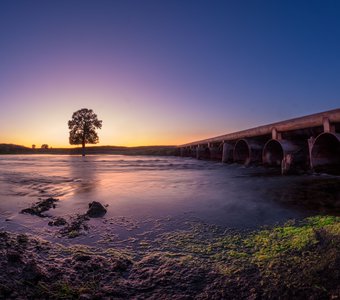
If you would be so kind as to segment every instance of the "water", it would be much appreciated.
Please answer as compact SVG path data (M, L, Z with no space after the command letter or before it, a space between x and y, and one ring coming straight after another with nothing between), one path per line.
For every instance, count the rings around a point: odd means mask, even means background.
M253 229L261 226L282 223L293 218L298 219L308 216L322 213L339 214L340 206L340 177L320 175L280 176L277 171L258 167L245 168L239 165L227 165L215 162L201 161L189 158L103 155L85 157L60 155L8 155L0 157L0 225L3 229L27 232L33 232L49 236L55 235L57 230L48 226L46 219L18 213L23 209L38 201L38 198L54 197L60 199L56 209L49 210L48 215L70 218L76 214L86 213L89 202L98 201L108 206L108 211L104 219L91 220L91 224L101 232L114 229L116 233L124 237L158 229L167 230L181 226L188 221L197 220L210 224L215 224L224 228ZM88 236L85 241L98 240L94 234Z

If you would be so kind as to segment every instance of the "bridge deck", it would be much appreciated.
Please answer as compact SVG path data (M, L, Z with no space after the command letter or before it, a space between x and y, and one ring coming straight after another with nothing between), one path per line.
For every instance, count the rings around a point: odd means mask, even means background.
M275 128L279 132L284 132L301 129L323 126L324 119L327 118L330 123L340 123L340 109L335 109L328 111L314 114L296 118L261 126L237 132L214 137L185 144L178 146L180 147L193 146L197 145L217 142L237 140L239 139L260 136L267 135L272 133L272 129Z

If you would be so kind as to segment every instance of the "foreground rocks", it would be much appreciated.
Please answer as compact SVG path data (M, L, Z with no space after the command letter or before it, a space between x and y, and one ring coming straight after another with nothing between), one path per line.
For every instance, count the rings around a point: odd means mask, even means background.
M28 208L22 210L21 213L25 213L38 216L41 217L46 217L45 213L44 215L43 213L51 209L56 207L56 204L54 204L60 200L51 197L43 200L41 198L40 201Z
M64 218L60 217L58 217L56 218L48 223L49 226L63 226L67 224L67 222Z
M70 222L65 224L65 225L60 231L61 235L70 238L74 238L86 233L87 232L89 228L87 224L87 221L89 221L89 218L86 213L82 215L77 215L72 218Z
M93 218L103 217L106 213L107 211L105 207L99 202L94 201L90 203L89 204L89 208L86 214L90 217Z
M53 226L62 227L59 232L62 236L66 236L70 238L73 238L86 233L89 228L87 222L91 218L96 218L103 217L107 211L105 207L99 202L94 201L89 203L89 207L88 211L84 214L79 214L71 218L69 222L63 217L51 217L45 214L44 213L50 209L56 207L55 203L60 200L53 198L48 198L43 200L41 199L35 204L28 208L22 210L21 213L29 214L44 218L47 217L53 219L48 222L48 226Z
M315 217L298 224L291 222L284 226L247 233L226 230L221 235L216 227L204 224L193 224L192 229L164 233L149 243L150 247L137 249L129 248L113 248L95 249L81 245L65 246L50 243L33 236L4 232L0 232L0 299L102 299L106 297L110 299L339 299L340 291L340 218L332 217Z

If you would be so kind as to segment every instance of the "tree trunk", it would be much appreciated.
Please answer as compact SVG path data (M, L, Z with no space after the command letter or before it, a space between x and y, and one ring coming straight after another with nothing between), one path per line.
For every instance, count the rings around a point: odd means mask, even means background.
M85 156L85 142L83 142L82 145L82 156Z

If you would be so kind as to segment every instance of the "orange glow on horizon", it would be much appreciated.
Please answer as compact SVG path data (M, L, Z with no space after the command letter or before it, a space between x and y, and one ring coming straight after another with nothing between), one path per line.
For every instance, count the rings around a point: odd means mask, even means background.
M117 140L116 142L107 140L101 141L100 131L99 134L100 142L97 144L86 144L86 147L99 146L118 146L127 147L150 146L176 146L190 142L207 138L212 136L215 134L205 135L203 136L199 134L188 137L180 137L171 139L167 139L163 137L157 138L158 137L153 137L142 139L142 138L129 141L126 138L124 142ZM26 139L18 138L12 139L6 138L8 139L1 139L0 143L13 144L26 147L31 148L33 144L36 145L36 148L40 148L42 144L47 144L53 148L67 148L69 149L74 148L81 147L81 145L71 145L66 142L64 143L54 143L52 139L41 140L37 141L33 138Z

